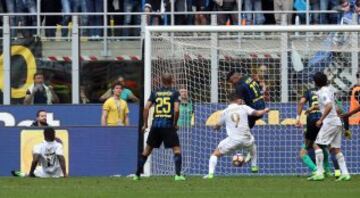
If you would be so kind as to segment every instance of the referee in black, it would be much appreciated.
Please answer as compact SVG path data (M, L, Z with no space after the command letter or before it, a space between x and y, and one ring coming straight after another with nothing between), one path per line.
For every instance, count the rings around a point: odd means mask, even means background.
M148 127L149 110L154 104L154 110L152 124L147 141L147 144L144 150L139 159L137 170L133 180L139 180L141 172L146 161L148 157L151 153L154 148L159 148L163 141L165 148L172 148L174 155L175 169L176 173L175 177L175 181L182 181L186 179L181 173L181 169L182 161L180 145L178 136L177 131L177 123L179 116L179 92L171 87L173 82L172 76L168 73L164 73L161 78L162 83L162 87L156 90L153 90L150 97L145 106L143 114L144 121L142 130L145 131Z

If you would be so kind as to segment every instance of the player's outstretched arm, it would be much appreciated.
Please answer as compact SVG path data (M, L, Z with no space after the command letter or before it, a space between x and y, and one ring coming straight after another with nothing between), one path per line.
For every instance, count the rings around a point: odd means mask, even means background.
M60 155L56 156L58 157L60 166L62 170L64 177L67 177L66 165L64 156Z
M39 161L40 157L40 155L38 154L33 154L33 160L31 164L30 172L29 173L29 177L35 177L34 172Z
M251 115L253 116L260 117L269 112L271 110L268 108L266 108L262 110L257 110L253 111Z
M347 113L341 115L342 119L343 117L344 119L349 117L357 113L358 112L360 112L360 105L359 107Z

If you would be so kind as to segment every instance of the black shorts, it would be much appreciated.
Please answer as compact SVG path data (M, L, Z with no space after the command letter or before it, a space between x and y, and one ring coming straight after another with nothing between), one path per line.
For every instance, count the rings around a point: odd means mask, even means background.
M317 120L315 119L311 119L313 120L307 120L306 130L304 134L305 139L313 141L315 141L317 136L320 129L316 125Z
M178 131L174 128L155 128L155 127L150 129L149 135L147 140L147 144L152 147L155 148L159 148L162 143L163 141L164 143L165 148L171 148L176 146L180 146L179 140L177 132Z
M246 104L255 110L261 110L265 109L265 103L263 99L259 100L254 103ZM262 118L264 116L257 117L259 116L248 116L248 120L249 126L250 129L254 127L257 120Z

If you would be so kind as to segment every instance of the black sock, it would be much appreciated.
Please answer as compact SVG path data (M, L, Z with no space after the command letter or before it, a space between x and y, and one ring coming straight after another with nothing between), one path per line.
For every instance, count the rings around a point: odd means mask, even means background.
M145 164L148 157L143 155L141 155L138 160L136 175L139 176L140 176L141 172L142 173L144 165Z
M334 169L339 170L340 169L339 166L336 156L336 154L331 153L331 159L333 163Z
M175 168L176 175L180 176L181 174L182 158L181 154L174 154L174 158Z

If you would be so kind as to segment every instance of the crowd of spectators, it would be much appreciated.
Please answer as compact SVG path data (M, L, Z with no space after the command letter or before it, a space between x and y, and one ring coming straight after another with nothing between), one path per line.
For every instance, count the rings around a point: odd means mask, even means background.
M240 9L247 12L241 15L242 20L239 20L239 14L219 14L217 18L217 24L222 25L228 24L235 25L240 23L244 25L275 24L281 24L281 15L275 13L265 14L260 11L303 11L307 8L306 4L307 0L174 0L174 8L175 12L183 12L180 14L175 14L174 24L179 25L201 25L210 24L210 18L209 14L198 13L192 14L188 12L205 11L236 11ZM47 15L41 16L41 23L46 26L61 27L62 36L68 36L68 29L71 25L71 16L67 14L74 12L87 12L104 13L104 4L103 0L40 0L40 13L64 13L64 15L51 16ZM152 13L147 22L154 25L167 25L171 24L171 16L162 13L171 11L171 0L107 0L107 12L117 13L118 12L145 12ZM338 23L342 12L351 10L356 12L359 0L309 0L309 9L312 11L328 11L335 10L339 13L310 13L310 24L333 24ZM0 12L7 13L33 13L33 17L28 15L12 17L10 19L10 24L14 26L35 26L37 22L36 14L38 8L37 4L39 0L0 0ZM128 28L115 28L109 33L113 36L133 36L139 35L139 29L128 26L141 24L141 15L108 15L109 26L125 26ZM100 15L86 15L80 15L80 25L85 26L102 26L104 17ZM82 36L101 37L103 33L103 29L99 28L86 28L82 30ZM287 24L294 24L295 20L295 16L299 16L300 22L305 23L305 14L293 14L289 13L287 19ZM30 36L35 34L35 30L25 30L16 32L12 28L13 34L19 34L19 32L24 36ZM46 36L50 37L55 36L56 29L46 29Z

